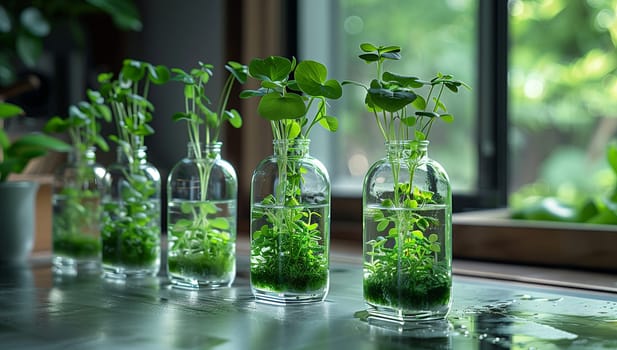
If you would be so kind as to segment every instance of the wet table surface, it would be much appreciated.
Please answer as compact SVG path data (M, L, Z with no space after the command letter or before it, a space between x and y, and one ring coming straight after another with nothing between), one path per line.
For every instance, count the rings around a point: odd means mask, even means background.
M256 303L250 292L247 273L247 259L239 257L238 276L232 288L197 292L173 289L169 287L164 277L121 283L95 278L59 278L52 274L48 262L37 262L21 268L2 268L0 272L0 349L327 349L594 349L598 348L617 349L617 294L589 292L571 289L554 289L536 285L459 276L454 277L453 308L446 321L419 324L407 330L370 325L365 319L361 285L361 266L355 263L336 261L332 263L330 292L326 302L310 305L285 307Z

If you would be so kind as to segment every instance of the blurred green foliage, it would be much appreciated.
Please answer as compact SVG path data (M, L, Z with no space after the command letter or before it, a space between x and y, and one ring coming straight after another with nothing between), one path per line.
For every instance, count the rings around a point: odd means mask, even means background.
M11 85L15 80L18 69L25 67L30 68L35 67L44 50L44 40L52 33L53 29L60 25L65 26L69 29L74 39L79 45L83 45L85 40L82 20L87 16L98 13L103 13L110 16L115 26L123 30L141 30L142 26L138 10L132 0L34 0L30 1L16 0L5 0L0 5L0 87Z
M509 72L510 96L510 134L512 162L510 205L517 214L529 207L545 205L549 197L568 207L580 209L592 198L609 193L615 188L617 176L608 163L606 153L610 153L609 142L617 133L617 0L587 0L583 1L557 0L546 1L534 0L515 0L510 3L510 68Z

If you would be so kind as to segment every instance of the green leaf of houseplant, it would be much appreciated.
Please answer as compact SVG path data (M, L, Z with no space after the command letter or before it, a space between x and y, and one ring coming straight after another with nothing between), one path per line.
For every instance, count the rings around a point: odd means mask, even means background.
M378 50L378 48L372 44L370 43L363 43L360 45L360 49L364 52L373 52Z
M20 22L25 29L31 34L37 37L44 37L48 35L50 31L50 26L48 22L44 17L38 8L34 7L27 7L21 12L20 17Z
M231 61L229 61L225 67L242 85L246 82L248 75L248 67L237 62Z
M412 76L405 76L389 72L385 72L381 78L386 82L395 82L403 87L416 88L420 88L426 84L420 78Z
M238 111L234 109L226 111L223 113L231 125L235 128L240 128L242 125L242 119Z
M139 11L133 2L122 0L85 0L90 4L104 11L109 14L116 25L121 29L138 31L142 29L142 23L139 17Z
M395 112L400 110L415 100L417 95L410 91L394 91L384 88L371 88L367 91L371 98L372 103L378 106L382 109L389 112Z
M41 148L61 152L71 151L71 146L60 140L56 138L42 134L34 133L32 134L28 134L23 136L19 139L14 142L9 148L15 150L21 150L27 148ZM7 153L11 153L14 151L7 151Z
M273 121L285 119L293 119L301 117L306 113L306 107L301 96L290 93L283 96L277 93L271 93L263 96L261 99L258 106L258 113L266 119Z
M150 65L147 65L148 75L149 79L155 84L163 84L170 80L170 73L169 69L165 66L161 65L154 66Z
M285 80L291 72L293 68L293 62L284 57L276 56L271 56L265 59L253 59L249 65L249 71L250 75L258 79L268 81L278 81Z
M322 96L331 99L339 99L342 95L342 86L335 80L327 80L327 67L319 62L307 60L299 63L295 71L295 80L302 91L312 96Z
M334 117L330 116L326 116L319 120L319 124L324 128L329 131L334 132L338 129L338 120Z
M18 115L24 114L24 110L20 107L16 105L9 103L0 102L0 119L5 119L17 116Z
M144 63L139 61L127 59L125 59L120 74L123 78L133 82L141 80L144 76L146 68Z
M12 27L11 19L10 18L5 8L1 5L0 6L0 33L7 33L11 31Z
M38 60L41 55L43 49L43 45L41 39L28 34L24 32L18 34L16 42L16 47L19 58L21 59L26 66L31 67L35 66Z

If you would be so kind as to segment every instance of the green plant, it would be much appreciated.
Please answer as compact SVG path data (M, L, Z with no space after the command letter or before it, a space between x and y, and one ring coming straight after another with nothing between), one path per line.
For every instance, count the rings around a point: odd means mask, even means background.
M94 162L94 150L96 146L105 152L109 148L107 143L100 133L101 127L98 119L111 122L111 112L98 91L87 90L88 99L70 107L68 117L64 118L57 116L50 119L45 126L44 131L52 133L68 133L73 148L71 158L67 167L60 173L54 198L54 213L52 229L53 233L53 250L55 255L61 255L75 259L99 257L101 252L100 227L102 212L101 202L105 194L105 190L101 174L97 174Z
M44 156L49 151L65 152L70 150L70 146L64 142L53 137L39 133L29 133L11 141L8 134L0 126L0 183L7 181L10 175L14 173L18 174L23 172L31 160L35 158ZM0 121L17 116L24 113L21 107L8 103L0 102Z
M249 75L260 82L259 90L246 90L241 93L242 98L259 97L258 114L270 122L275 143L275 152L282 155L278 162L278 180L273 193L262 199L260 203L254 203L252 212L251 281L256 287L276 291L306 292L318 290L326 285L328 273L327 243L324 236L328 224L324 222L329 212L322 207L318 208L303 204L302 191L303 175L306 171L300 158L292 155L299 150L293 140L307 140L314 125L319 125L329 131L337 131L338 122L336 118L327 114L327 101L338 99L343 95L339 81L327 78L327 68L319 62L307 60L299 63L280 56L271 56L264 59L253 59L249 65Z
M53 31L55 27L68 24L75 40L78 44L82 45L85 38L82 20L91 14L102 13L109 15L117 28L124 30L140 30L142 26L137 8L132 0L36 0L34 1L7 1L0 5L0 86L7 86L14 82L19 65L23 65L29 68L35 67L44 49L44 41Z
M617 140L612 140L606 147L606 159L613 176L612 187L606 194L594 194L583 191L575 191L573 197L568 199L561 198L557 193L548 186L531 185L523 188L511 196L511 217L515 219L563 222L617 225Z
M465 83L454 79L451 75L439 73L429 81L417 77L398 74L384 70L385 61L399 60L401 48L397 46L377 46L364 42L360 47L363 53L358 56L368 64L376 63L376 77L367 85L353 81L346 81L342 83L362 87L366 92L364 103L372 114L386 142L395 144L394 152L387 155L393 181L392 194L382 198L379 207L371 208L365 207L365 236L367 240L365 247L365 264L364 293L367 301L380 305L408 309L429 308L444 304L449 298L451 280L448 270L450 262L443 255L441 247L445 238L443 207L446 200L433 191L430 182L435 181L429 172L429 189L422 189L414 182L414 175L426 152L426 143L435 122L439 120L450 123L455 119L448 111L442 99L446 89L457 94L461 86L468 87ZM400 181L402 167L408 171L408 181ZM422 97L420 89L426 90L426 94Z
M168 259L170 272L202 277L207 276L216 276L220 279L233 270L235 261L233 237L235 233L229 219L222 216L222 210L208 198L208 189L212 170L219 154L202 149L201 128L203 124L205 137L204 144L210 145L218 142L220 130L224 122L228 121L233 127L239 128L242 124L241 116L235 109L227 110L227 104L234 82L245 83L247 76L247 67L231 60L225 67L230 74L224 86L216 112L207 107L210 101L205 92L205 86L212 76L213 65L199 63L199 68L192 69L189 73L177 68L170 70L176 75L171 78L184 84L185 111L173 115L173 121L183 121L187 122L189 141L195 160L199 182L199 197L196 202L179 201L179 209L183 218L179 218L172 210L177 205L172 193L169 194L170 208L168 219L168 231L171 243Z
M160 229L158 219L160 217L158 199L159 185L151 176L151 169L145 165L144 141L146 136L151 135L154 131L150 124L154 107L148 99L150 84L165 84L170 78L170 69L161 65L155 66L146 62L126 59L117 78L113 80L113 73L103 73L97 78L101 84L100 92L112 112L112 118L116 126L116 134L108 137L118 145L119 157L127 159L127 167L110 168L110 172L119 172L121 177L118 184L112 184L112 194L118 197L104 203L104 224L102 232L103 244L103 262L107 264L126 266L150 266L158 260L159 256Z

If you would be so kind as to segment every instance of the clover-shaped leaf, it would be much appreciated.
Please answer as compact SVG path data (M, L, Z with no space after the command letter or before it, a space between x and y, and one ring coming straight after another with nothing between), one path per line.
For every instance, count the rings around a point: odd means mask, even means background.
M325 65L315 61L306 60L299 63L295 71L295 80L302 91L312 96L320 96L332 99L339 99L342 95L342 86L335 80L327 80L327 69Z

